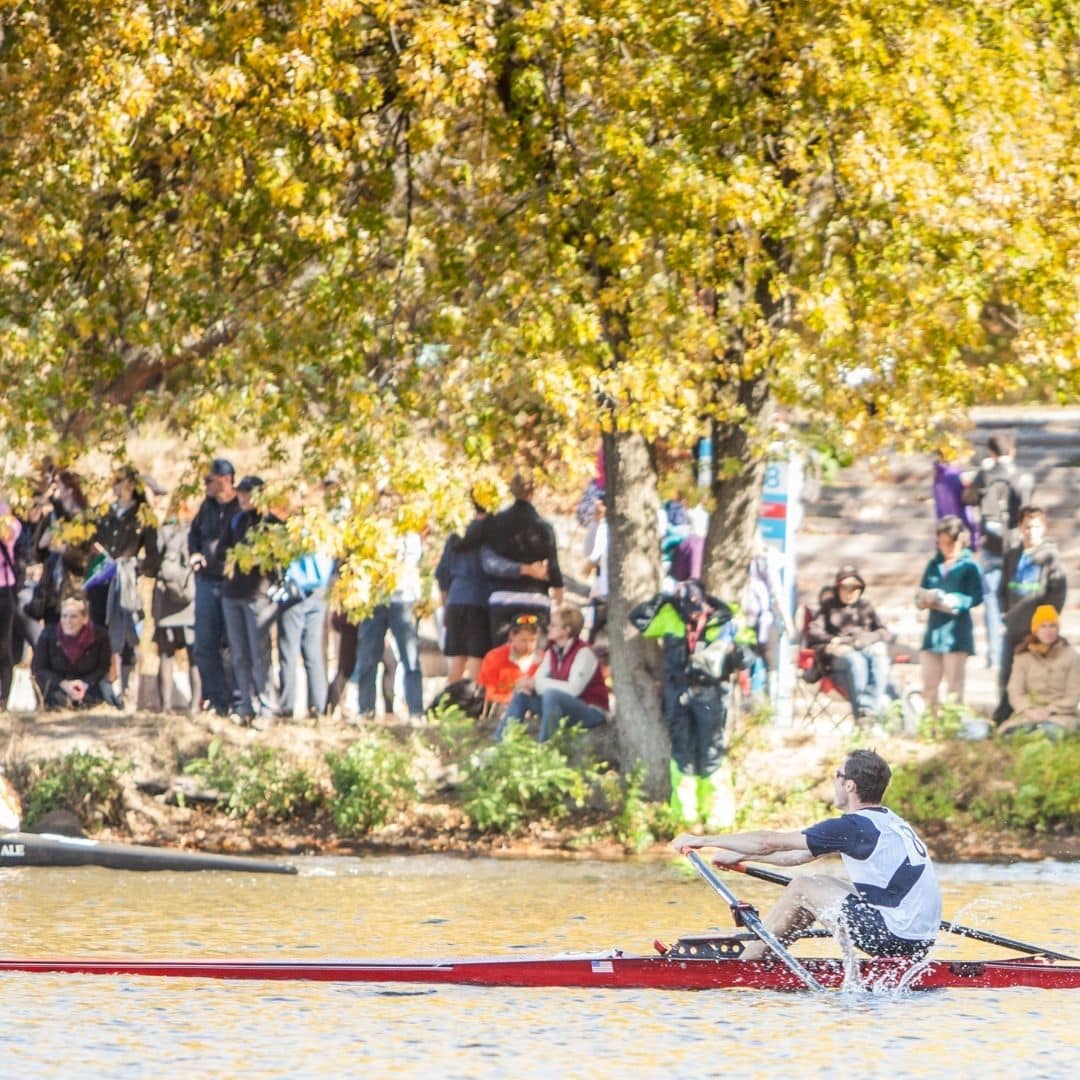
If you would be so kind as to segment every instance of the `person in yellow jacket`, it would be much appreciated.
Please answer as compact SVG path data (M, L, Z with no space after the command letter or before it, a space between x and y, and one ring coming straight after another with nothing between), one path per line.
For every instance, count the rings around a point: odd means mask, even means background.
M1013 714L1000 729L1002 733L1041 730L1054 737L1080 729L1077 710L1080 699L1080 656L1060 634L1059 617L1054 606L1047 604L1038 606L1032 617L1031 632L1017 648L1007 690Z

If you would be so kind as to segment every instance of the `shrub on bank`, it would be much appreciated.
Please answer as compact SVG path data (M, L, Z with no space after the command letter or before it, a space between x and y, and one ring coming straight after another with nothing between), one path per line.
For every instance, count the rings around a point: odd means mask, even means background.
M219 806L232 817L270 822L282 822L314 812L324 803L324 795L317 782L308 772L285 761L277 750L266 747L255 747L238 754L231 754L225 751L220 740L216 739L211 742L206 756L189 762L183 771L196 777L220 794Z
M560 819L569 812L569 806L582 807L589 792L590 782L599 779L600 766L577 768L570 764L568 749L576 730L563 728L545 743L538 743L521 724L509 724L501 741L473 753L465 764L461 785L464 809L478 830L484 832L513 833L529 819Z
M385 824L394 810L403 809L416 796L416 784L411 774L411 755L387 736L371 731L365 738L350 745L344 752L327 754L327 758L334 792L330 799L330 810L336 826L343 834L354 837L366 835L373 829Z
M108 825L116 826L122 823L123 800L121 776L131 768L125 763L76 749L62 757L31 762L26 769L19 785L23 790L23 826L29 828L54 810L69 810L77 815L85 828L93 829Z
M974 822L1023 831L1080 830L1080 735L1069 735L1057 741L1037 734L990 741L944 745L941 751L925 761L896 768L886 797L890 806L917 826L955 824L964 817Z
M978 795L973 804L973 814L980 820L990 820L1000 827L1039 831L1058 828L1070 830L1080 829L1080 736L1071 736L1055 742L1039 734L1027 736L1015 736L1010 740L1011 758L1004 777L1011 785L1011 792L998 787Z

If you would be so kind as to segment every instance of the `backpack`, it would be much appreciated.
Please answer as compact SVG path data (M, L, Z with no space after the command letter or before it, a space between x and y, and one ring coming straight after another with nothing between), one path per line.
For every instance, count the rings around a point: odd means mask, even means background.
M1002 554L1011 541L1013 531L1018 525L1021 497L1010 476L1002 472L989 476L980 496L979 505L983 536L982 547L991 554Z
M156 589L162 595L170 610L183 608L192 603L195 597L195 576L190 565L190 559L185 540L183 543L166 545L157 574Z

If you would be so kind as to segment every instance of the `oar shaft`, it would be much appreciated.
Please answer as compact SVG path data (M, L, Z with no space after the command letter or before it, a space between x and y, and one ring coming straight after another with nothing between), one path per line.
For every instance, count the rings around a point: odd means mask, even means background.
M958 924L942 919L941 929L950 933L1020 952L1036 954L1054 959L1077 962L1079 958L1015 940Z
M1036 954L1054 959L1077 962L1077 957L1053 951L1045 948L965 926L943 919L940 924L940 929L949 933L1023 953ZM790 883L791 877L772 871L740 863L725 866L726 869L742 873L754 878L783 886Z
M819 991L824 988L814 977L784 946L764 925L753 909L741 904L737 897L728 889L713 869L694 849L685 852L692 864L702 877L727 901L733 912L737 911L747 929L754 933L776 956L793 973L811 990Z

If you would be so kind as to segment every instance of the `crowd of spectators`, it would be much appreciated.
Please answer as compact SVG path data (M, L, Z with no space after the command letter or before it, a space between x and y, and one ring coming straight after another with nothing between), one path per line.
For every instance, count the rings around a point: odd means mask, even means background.
M396 667L405 711L414 722L425 713L418 618L426 537L411 531L400 537L394 591L360 621L330 607L336 565L330 553L311 549L286 566L265 567L232 559L234 548L282 519L262 507L259 476L238 477L230 460L219 456L208 464L201 503L171 497L154 479L128 466L115 471L108 506L92 512L79 474L47 467L39 490L19 513L0 500L0 707L9 699L14 665L30 651L39 704L73 709L100 703L132 711L137 702L144 619L152 620L159 708L210 711L256 727L284 716L336 714L357 721L376 715L380 690L388 712L396 693L385 674ZM537 511L529 478L514 476L510 506L491 514L477 503L467 528L446 538L433 575L442 602L437 617L451 699L467 700L491 720L495 739L512 723L531 723L542 741L564 720L587 728L603 724L613 712L605 649L608 583L608 526L602 467L577 508L586 539L578 557L587 577L583 607L566 603L555 530ZM940 454L934 465L935 551L925 566L914 603L927 617L919 656L925 707L964 702L966 661L975 651L973 610L982 605L987 621L988 663L998 669L1000 698L992 719L1010 731L1024 725L1068 727L1075 719L1075 653L1058 631L1067 583L1044 511L1032 501L1033 485L1016 467L1012 439L995 434L983 466L971 472ZM677 490L659 512L664 590L636 614L640 628L661 639L668 670L663 709L673 741L673 787L684 777L712 777L721 759L730 680L759 696L767 694L780 636L796 637L773 551L757 538L744 597L731 606L695 588L700 575L708 516ZM856 565L846 564L822 591L805 623L803 646L815 651L815 670L830 676L859 720L880 715L889 702L891 634L865 595L866 584ZM692 657L707 646L703 627L724 640L725 661L710 670ZM308 698L297 698L301 664ZM327 630L336 634L336 649L327 649Z
M285 566L264 566L233 556L254 534L281 525L281 518L264 508L258 475L238 477L229 459L217 456L207 465L201 502L171 498L154 479L128 466L115 471L109 505L93 511L78 473L45 467L38 492L20 512L0 500L0 709L8 704L15 665L32 652L31 673L40 707L77 708L103 704L132 712L139 703L140 669L147 644L157 653L156 707L211 712L254 727L302 713L315 717L331 711L355 722L376 715L379 668L384 669L383 707L392 712L395 688L386 686L386 668L397 668L409 719L425 714L418 621L425 539L416 531L401 535L393 592L361 620L329 609L336 564L330 552L309 550ZM509 707L515 688L504 686L508 664L529 680L540 675L540 699L550 698L545 680L575 685L585 662L573 655L539 673L545 654L539 644L564 596L554 529L534 508L530 481L517 475L511 484L512 504L498 514L478 512L463 534L449 537L434 575L442 595L449 680L480 679L485 657L504 646L508 633L526 650L510 649L496 678L498 705ZM581 616L569 608L551 636ZM307 690L307 703L297 700L301 662ZM336 653L338 669L331 680L327 663ZM336 649L328 648L328 631L337 635ZM142 642L147 615L153 628Z
M1015 440L1005 432L989 437L988 456L978 469L970 471L941 452L934 461L935 553L927 563L914 599L917 608L928 613L919 653L923 707L932 711L947 703L964 706L966 662L976 653L972 611L982 605L986 622L986 666L997 671L998 699L990 720L1004 733L1039 729L1052 736L1077 729L1077 709L1080 704L1080 656L1060 634L1060 615L1066 601L1067 577L1056 544L1049 536L1047 511L1034 502L1034 481L1015 464ZM865 582L854 565L846 565L820 596L817 613L810 623L804 644L816 651L816 670L833 678L859 719L880 715L895 690L890 681L890 644L895 640L864 595Z

